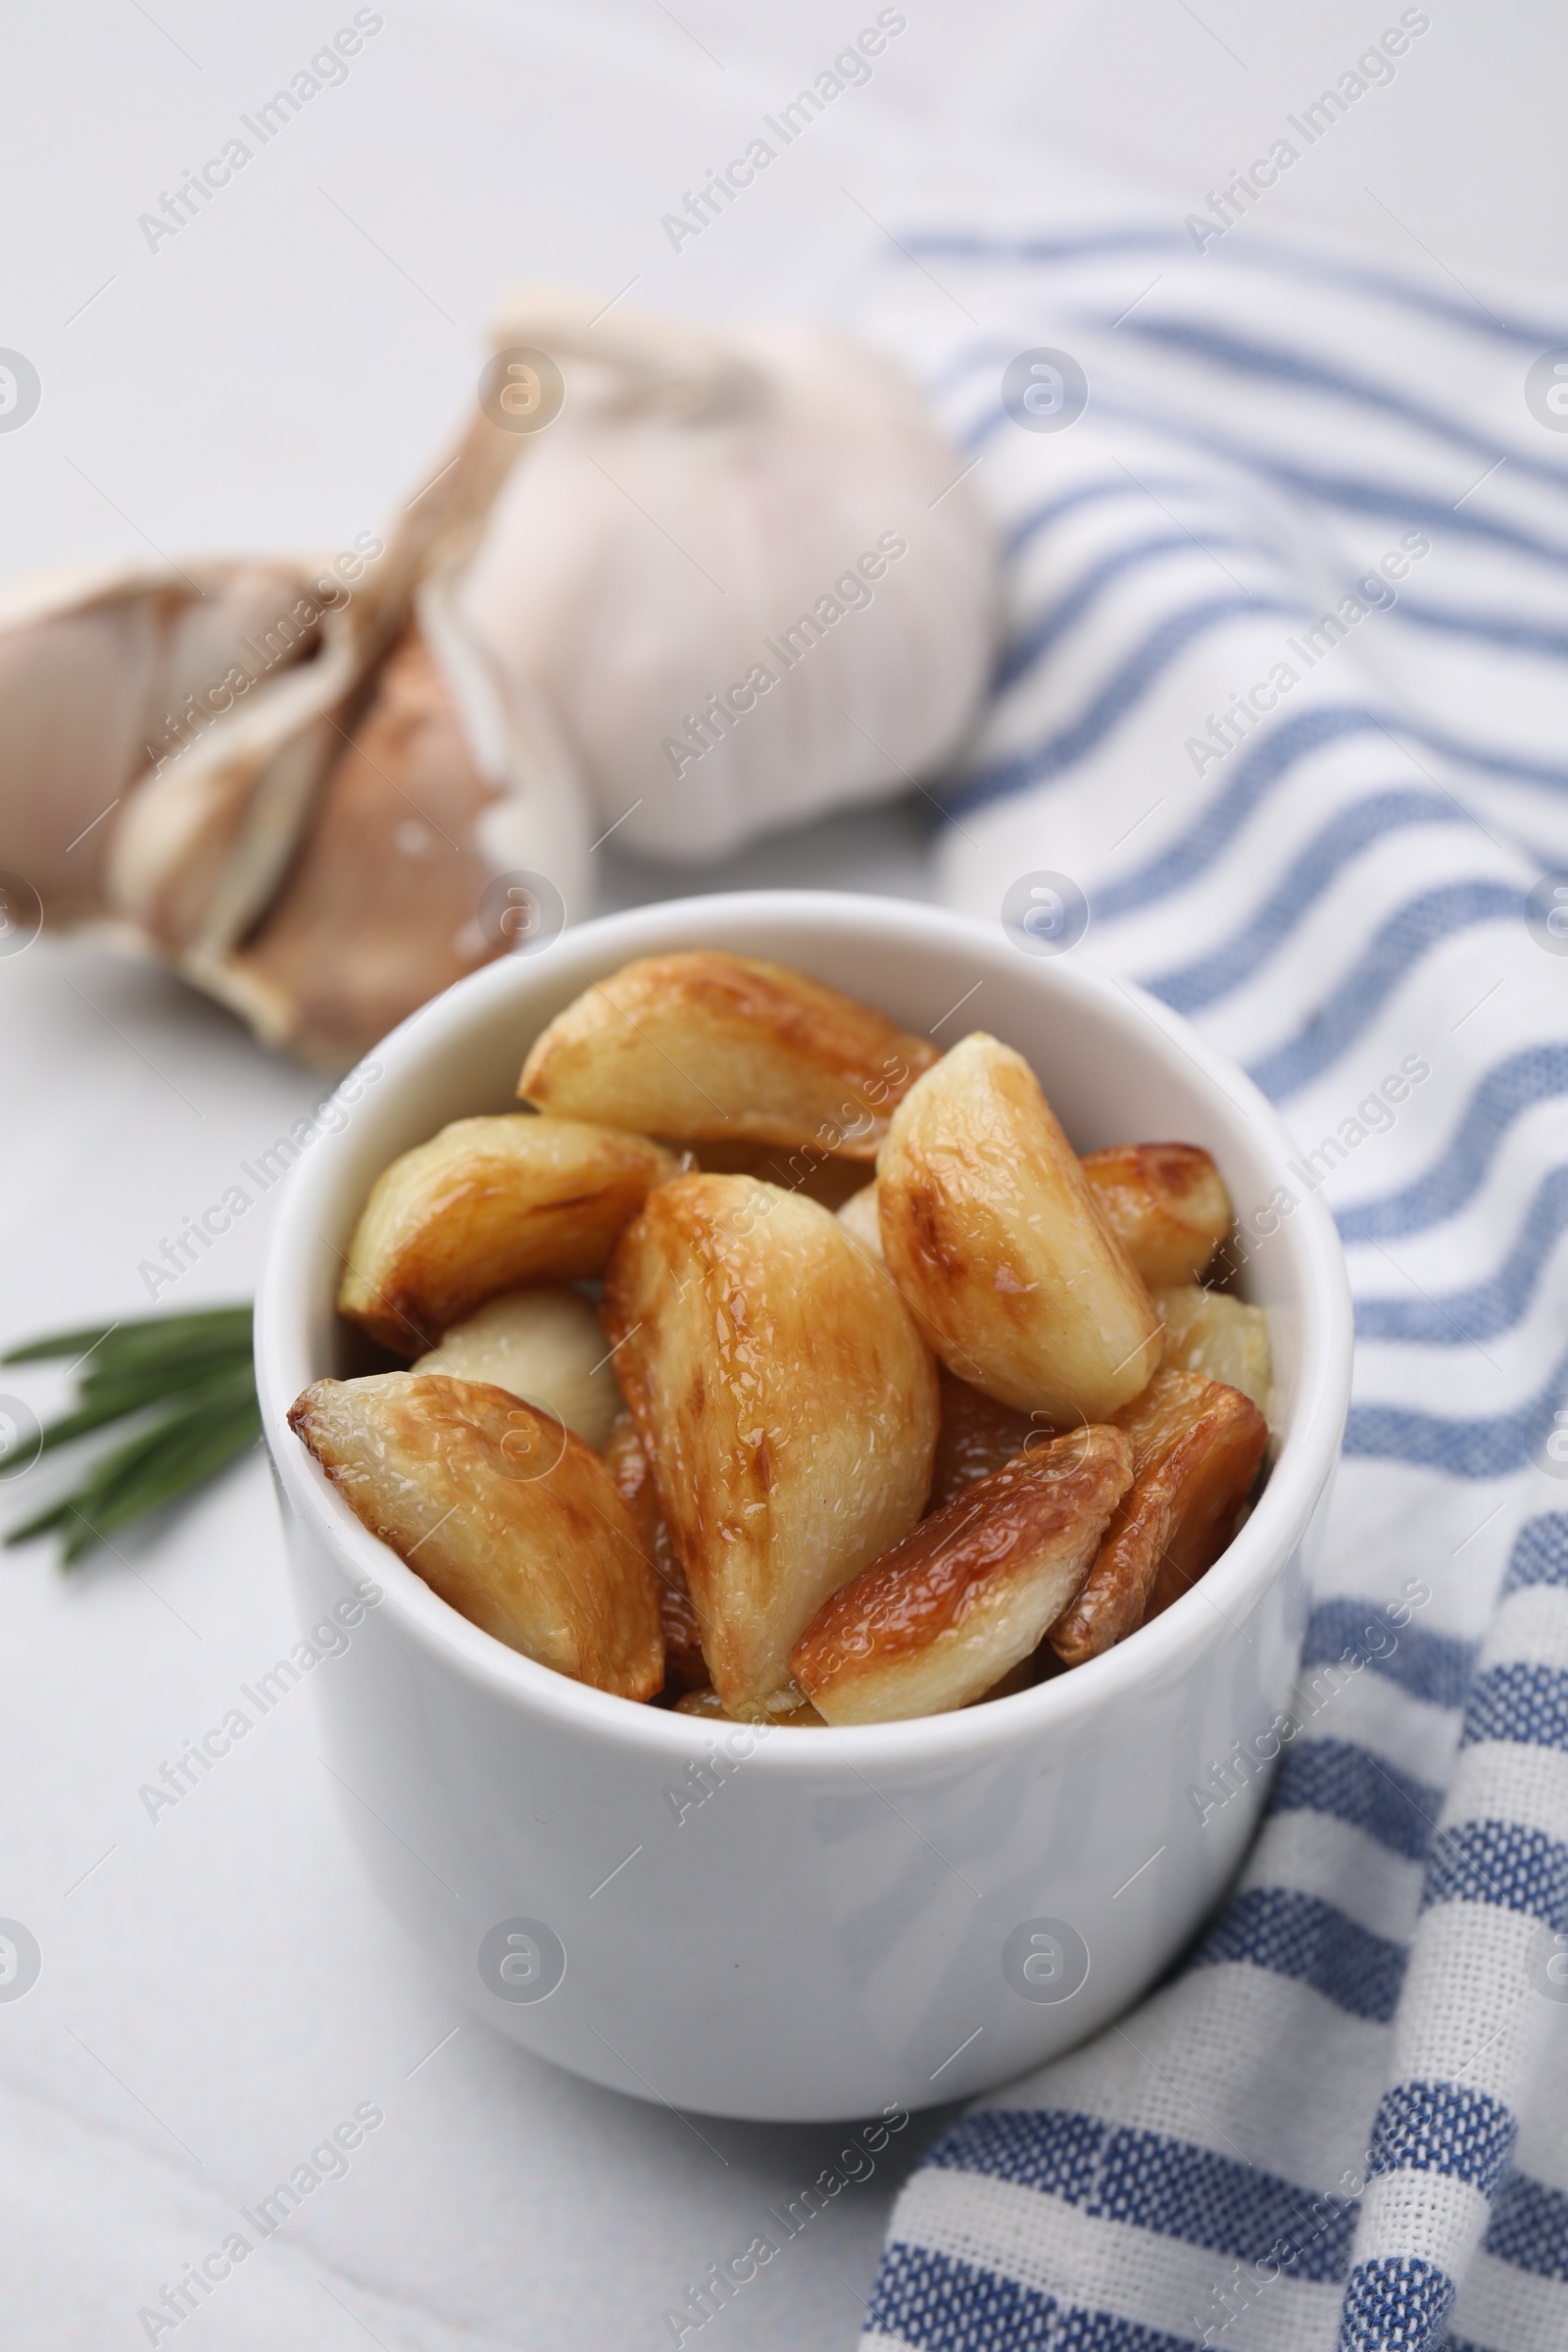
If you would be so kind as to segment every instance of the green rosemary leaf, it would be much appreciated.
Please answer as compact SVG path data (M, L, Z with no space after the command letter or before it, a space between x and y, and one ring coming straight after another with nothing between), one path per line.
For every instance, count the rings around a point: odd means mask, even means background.
M97 1386L83 1382L82 1400L73 1412L44 1427L40 1450L49 1450L162 1400L188 1396L198 1389L211 1398L233 1391L253 1393L253 1377L248 1354L237 1359L231 1355L209 1357L150 1369L139 1376L123 1376Z
M252 1309L239 1305L52 1335L26 1345L0 1360L19 1363L74 1357L82 1363L75 1407L44 1429L42 1450L65 1446L118 1420L143 1416L142 1426L88 1465L76 1490L5 1536L8 1546L52 1530L63 1534L63 1560L69 1566L113 1531L189 1493L255 1441L261 1428L251 1356Z
M73 1514L73 1504L68 1500L63 1500L17 1528L7 1531L3 1542L7 1547L18 1545L41 1534L68 1523Z
M141 1318L47 1336L7 1352L0 1360L4 1364L80 1357L109 1350L112 1360L126 1362L175 1353L202 1340L217 1345L230 1340L235 1348L250 1346L253 1309L243 1305L191 1311L187 1314Z
M260 1412L253 1397L232 1403L218 1412L199 1411L177 1416L133 1440L105 1460L64 1506L75 1523L62 1554L70 1566L99 1540L180 1496L202 1483L252 1443L261 1432Z

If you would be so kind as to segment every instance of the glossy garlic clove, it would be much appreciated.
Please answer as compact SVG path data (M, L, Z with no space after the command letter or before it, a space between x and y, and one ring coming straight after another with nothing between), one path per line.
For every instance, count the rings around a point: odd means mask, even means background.
M1177 1143L1124 1145L1087 1154L1081 1163L1102 1213L1149 1289L1197 1281L1231 1228L1232 1208L1228 1191L1209 1152L1198 1147Z
M458 1120L393 1162L376 1181L356 1229L338 1298L338 1310L395 1352L412 1354L429 1348L451 1325L495 1295L534 1283L573 1280L601 1275L618 1233L640 1208L651 1188L676 1172L674 1156L647 1139L616 1129L515 1113Z
M878 1164L878 1208L883 1250L890 1271L948 1368L1006 1404L1057 1424L1105 1420L1145 1387L1158 1364L1163 1334L1146 1288L1097 1208L1092 1188L1023 1056L984 1033L972 1033L918 1081L895 1113Z
M500 1387L552 1414L598 1452L604 1450L622 1403L597 1314L582 1293L562 1284L504 1293L446 1330L438 1348L416 1359L411 1369Z
M997 1471L1029 1446L1045 1444L1055 1434L1046 1425L1004 1404L943 1367L940 1371L940 1423L927 1511L938 1509L964 1491Z
M1109 1519L1132 1479L1132 1446L1121 1431L1094 1425L1020 1456L944 1506L824 1604L791 1654L796 1680L831 1725L908 1719L962 1707L981 1697L1029 1657L1090 1569Z
M701 1631L683 1568L676 1557L660 1504L649 1460L639 1439L634 1418L629 1411L620 1411L603 1453L607 1468L637 1522L660 1581L660 1599L665 1660L664 1690L696 1691L709 1684L709 1672L701 1647Z
M635 961L584 992L536 1041L519 1078L518 1095L555 1114L630 1127L678 1142L750 1142L870 1160L886 1131L888 1115L917 1074L936 1060L936 1049L846 996L779 965L705 950Z
M714 1687L733 1713L762 1714L789 1694L789 1650L825 1597L912 1526L926 1497L938 1421L934 1364L891 1280L820 1205L743 1177L695 1174L659 1188L619 1242L610 1267L602 1312L677 1555L685 1568Z
M877 1188L874 1181L856 1192L838 1207L836 1212L842 1225L855 1241L884 1262L877 1199Z
M290 1408L289 1422L364 1525L468 1621L543 1666L623 1697L644 1700L660 1690L664 1674L657 1579L635 1522L600 1458L561 1424L499 1388L437 1376L394 1372L347 1382L317 1382Z
M1121 1503L1085 1584L1050 1636L1052 1647L1066 1664L1077 1664L1109 1648L1146 1621L1161 1579L1169 1580L1165 1606L1209 1567L1229 1543L1256 1475L1268 1435L1263 1417L1241 1392L1187 1371L1162 1368L1142 1396L1117 1418L1133 1448L1134 1484Z
M1183 1286L1157 1291L1153 1300L1166 1330L1164 1365L1190 1371L1240 1390L1263 1413L1273 1419L1271 1346L1264 1310L1224 1294L1195 1286Z

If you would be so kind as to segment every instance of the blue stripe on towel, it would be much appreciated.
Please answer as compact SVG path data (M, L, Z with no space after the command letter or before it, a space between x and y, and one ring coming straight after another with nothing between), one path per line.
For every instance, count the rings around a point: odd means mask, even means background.
M1324 1898L1291 1889L1255 1886L1236 1896L1187 1964L1190 1970L1238 1962L1307 1984L1346 2013L1384 2024L1392 2021L1404 1973L1404 1947L1365 1929Z
M1125 322L1130 337L1183 352L1228 376L1249 374L1300 390L1320 391L1348 404L1382 415L1467 452L1491 466L1508 461L1514 472L1568 492L1568 469L1518 446L1510 448L1424 401L1304 352L1184 319L1163 319L1146 314Z
M1223 941L1190 963L1145 978L1142 984L1176 1010L1189 1014L1222 1001L1253 976L1285 944L1318 901L1359 856L1394 832L1420 826L1474 826L1474 819L1450 797L1418 790L1390 789L1338 809L1313 838L1292 854L1285 874Z
M932 2147L925 2161L936 2169L977 2174L1054 2195L1095 2217L1122 2222L1248 2262L1269 2261L1295 2278L1334 2281L1346 2277L1357 2207L1352 2199L1313 2192L1239 2159L1184 2141L1068 2111L985 2109L962 2121Z
M1398 1191L1348 1205L1336 1213L1343 1239L1348 1243L1378 1241L1424 1230L1458 1212L1478 1192L1504 1138L1518 1119L1536 1105L1568 1093L1568 1044L1552 1043L1530 1046L1490 1069L1474 1091L1445 1151L1423 1176Z
M1488 2254L1535 2276L1568 2283L1568 2191L1541 2182L1515 2170L1500 2186L1484 2241Z
M1518 1233L1496 1273L1460 1291L1430 1297L1358 1298L1355 1303L1356 1333L1362 1338L1444 1347L1471 1345L1515 1327L1532 1306L1547 1261L1568 1223L1568 1164L1552 1168L1537 1191Z
M1476 1902L1528 1915L1568 1933L1568 1846L1542 1832L1507 1820L1464 1821L1440 1830L1433 1842L1422 1899L1423 1909L1445 1902Z
M1312 1739L1298 1741L1285 1749L1270 1799L1273 1812L1310 1811L1340 1820L1367 1835L1391 1852L1412 1861L1423 1861L1442 1804L1442 1793L1355 1744L1335 1740Z
M1348 1656L1396 1684L1410 1695L1441 1707L1458 1708L1463 1702L1476 1655L1475 1644L1429 1630L1414 1619L1402 1627L1395 1627L1379 1604L1338 1597L1321 1603L1312 1610L1304 1639L1301 1665L1303 1677L1318 1665L1342 1663Z
M1469 336L1513 342L1534 351L1568 342L1568 319L1535 320L1498 316L1497 310L1455 298L1371 263L1348 261L1298 248L1274 237L1255 247L1245 240L1210 246L1200 258L1202 269L1234 272L1255 271L1263 280L1289 275L1339 289L1349 288L1437 320ZM1142 228L1062 235L992 234L944 231L913 232L903 244L911 260L924 255L1007 267L1075 263L1126 253L1192 261L1195 253L1190 235L1183 230Z
M935 2142L925 2160L935 2168L980 2173L1057 2197L1076 2206L1091 2202L1100 2174L1101 2151L1112 2128L1101 2119L1064 2110L1029 2111L990 2109L974 2112Z
M895 2239L887 2246L866 2323L867 2332L894 2335L922 2352L1198 2352L1198 2339L1145 2328L1102 2309L1093 2311L1062 2304L1056 2298L969 2262Z
M1465 2084L1405 2081L1389 2089L1381 2102L1371 2136L1367 2177L1405 2171L1431 2171L1468 2183L1490 2199L1504 2175L1518 2137L1518 2124L1510 2110L1493 2097Z
M1503 1595L1538 1586L1568 1586L1568 1513L1546 1513L1527 1521L1518 1532L1502 1589Z
M1053 650L1066 629L1092 612L1105 591L1132 570L1162 555L1194 556L1196 543L1189 533L1164 533L1113 551L1095 561L1046 611L1016 633L1007 646L991 683L994 693L1004 692ZM1261 541L1210 534L1198 552L1220 545L1233 552L1268 553Z
M1340 2334L1341 2352L1438 2352L1446 2338L1446 2324L1456 2294L1453 2281L1444 2270L1416 2256L1358 2263L1348 2283Z
M1516 1660L1490 1667L1476 1679L1468 1698L1462 1740L1464 1746L1490 1740L1568 1749L1568 1672L1532 1662Z
M949 791L946 808L960 812L1046 781L1083 759L1134 710L1151 688L1194 643L1231 620L1272 612L1298 623L1305 608L1280 600L1240 595L1215 597L1172 612L1148 631L1077 717L1027 750L972 773Z
M1118 919L1177 894L1236 850L1239 835L1274 793L1286 787L1298 762L1362 735L1376 735L1402 759L1410 759L1399 738L1408 737L1446 758L1514 780L1568 793L1568 771L1488 752L1484 747L1397 720L1361 703L1315 706L1279 720L1240 752L1232 779L1206 801L1189 827L1134 870L1096 888L1093 912L1102 923Z
M1352 1403L1348 1417L1344 1450L1348 1455L1399 1460L1466 1479L1491 1480L1526 1468L1539 1442L1551 1430L1555 1414L1564 1401L1568 1363L1567 1353L1555 1365L1541 1392L1510 1413L1475 1418L1446 1417L1382 1403Z
M1404 904L1381 926L1351 969L1295 1036L1251 1063L1248 1073L1274 1102L1286 1101L1333 1065L1364 1032L1424 956L1461 931L1491 922L1521 921L1527 894L1515 885L1492 881L1467 881L1443 884Z

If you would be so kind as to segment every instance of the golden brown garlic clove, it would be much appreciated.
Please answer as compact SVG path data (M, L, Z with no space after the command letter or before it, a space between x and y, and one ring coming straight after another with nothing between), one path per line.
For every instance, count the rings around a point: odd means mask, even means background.
M438 1348L416 1360L411 1369L500 1387L554 1415L596 1450L604 1450L622 1403L595 1309L580 1292L562 1284L504 1293L446 1330Z
M1169 1581L1164 1606L1189 1587L1228 1545L1258 1470L1268 1430L1258 1409L1237 1390L1187 1371L1162 1368L1143 1396L1116 1417L1133 1447L1135 1476L1083 1588L1049 1635L1052 1646L1066 1664L1077 1664L1111 1647L1156 1611L1152 1599L1162 1581Z
M518 1095L553 1113L626 1126L680 1142L753 1142L869 1161L886 1130L888 1114L915 1075L936 1060L936 1049L852 999L777 964L703 950L635 961L586 991L535 1042L519 1078Z
M677 1555L684 1566L714 1686L732 1713L764 1714L788 1692L788 1651L824 1598L915 1523L927 1493L937 1423L937 1387L933 1362L891 1280L820 1205L741 1176L690 1174L658 1189L622 1237L610 1266L602 1313Z
M1107 1523L1132 1478L1132 1446L1121 1431L1093 1425L1021 1455L937 1511L824 1604L791 1653L795 1678L830 1724L884 1722L953 1710L981 1697L1032 1654L1047 1627L1061 1613L1093 1562Z
M1031 1444L1044 1444L1054 1434L1046 1426L986 1395L942 1366L939 1374L941 1418L927 1511L935 1510L1003 1466Z
M856 1192L838 1207L836 1212L842 1225L859 1245L866 1249L879 1259L883 1259L876 1185L874 1181Z
M1093 1190L1023 1056L984 1033L973 1033L920 1078L896 1112L878 1163L879 1220L885 1262L949 1369L1002 1401L1058 1424L1104 1420L1145 1388L1159 1360L1162 1332L1146 1288L1097 1208Z
M1271 1349L1266 1317L1262 1309L1222 1293L1190 1285L1158 1290L1153 1299L1166 1331L1163 1364L1197 1373L1240 1390L1264 1414L1273 1417Z
M657 1693L664 1678L657 1579L635 1522L600 1458L561 1424L500 1388L430 1375L392 1373L345 1382L322 1381L306 1390L289 1411L290 1424L368 1531L393 1548L449 1605L507 1645L570 1678L638 1701Z
M1087 1154L1081 1163L1102 1213L1149 1289L1196 1281L1232 1226L1232 1209L1228 1191L1209 1152L1198 1147L1177 1143L1124 1145Z
M337 1301L340 1312L394 1351L411 1354L430 1348L450 1326L490 1297L533 1283L565 1281L600 1275L620 1230L640 1208L651 1188L675 1173L673 1154L639 1135L572 1121L512 1113L458 1120L393 1162L376 1181L356 1229Z
M672 1546L649 1464L630 1411L620 1412L604 1452L606 1466L638 1524L660 1581L661 1618L664 1642L665 1690L696 1691L709 1684L709 1671L701 1648L701 1631L684 1573Z

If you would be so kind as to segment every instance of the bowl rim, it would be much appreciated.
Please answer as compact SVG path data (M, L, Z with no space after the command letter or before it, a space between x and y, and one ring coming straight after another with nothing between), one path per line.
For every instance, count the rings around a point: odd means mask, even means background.
M257 1381L266 1438L285 1500L353 1582L368 1577L381 1590L377 1609L402 1640L459 1680L578 1737L680 1763L723 1743L771 1777L949 1766L1032 1738L1072 1733L1085 1719L1180 1675L1219 1639L1213 1620L1249 1616L1289 1561L1326 1489L1339 1453L1349 1395L1352 1314L1343 1250L1330 1213L1317 1193L1307 1193L1270 1240L1292 1257L1303 1309L1298 1399L1293 1425L1253 1513L1204 1579L1150 1625L1100 1656L1019 1693L952 1712L883 1724L812 1728L809 1737L768 1738L779 1726L731 1724L630 1701L574 1681L516 1652L462 1616L360 1522L286 1424L294 1392L281 1367L308 1346L310 1250L352 1120L287 1170L255 1305ZM703 894L621 910L574 924L540 953L500 957L456 983L398 1025L358 1066L379 1065L378 1089L411 1083L411 1067L514 995L525 998L535 977L577 963L583 984L636 956L678 950L681 925L812 918L830 930L996 950L992 926L919 902L834 891L787 889ZM1254 1083L1153 996L1088 958L1020 959L1018 977L1095 1005L1121 1026L1152 1028L1240 1117L1285 1186L1293 1140ZM737 1733L754 1734L749 1749L734 1746Z

